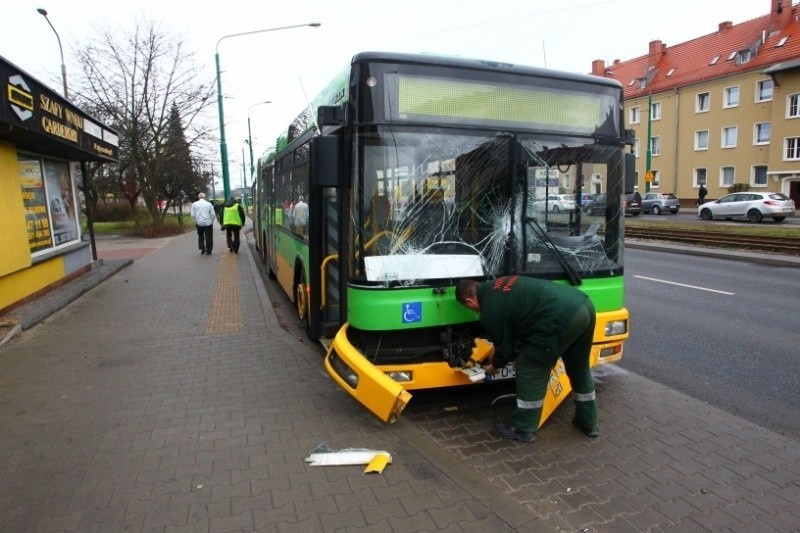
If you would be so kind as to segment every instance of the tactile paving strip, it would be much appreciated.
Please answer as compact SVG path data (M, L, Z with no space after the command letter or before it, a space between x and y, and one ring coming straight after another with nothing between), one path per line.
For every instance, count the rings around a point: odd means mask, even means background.
M242 331L242 325L238 289L237 255L231 254L223 254L220 260L216 278L210 313L206 328L206 334L234 333Z

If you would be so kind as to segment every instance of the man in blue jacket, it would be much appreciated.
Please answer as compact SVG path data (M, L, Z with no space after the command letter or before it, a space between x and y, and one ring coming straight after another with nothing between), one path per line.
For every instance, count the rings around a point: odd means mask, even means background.
M517 406L510 422L495 425L495 430L502 438L534 443L539 423L550 374L560 356L572 387L576 413L573 422L587 437L596 438L599 434L594 384L589 361L596 319L594 307L586 294L577 289L545 280L516 276L508 276L480 283L473 280L460 280L456 288L456 298L463 306L480 313L481 323L495 345L495 353L484 369L488 374L493 375L510 361L516 361Z

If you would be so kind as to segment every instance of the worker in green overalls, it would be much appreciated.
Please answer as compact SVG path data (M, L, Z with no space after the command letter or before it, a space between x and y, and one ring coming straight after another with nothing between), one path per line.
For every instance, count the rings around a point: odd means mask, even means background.
M516 276L508 276L480 283L473 280L460 280L456 288L456 298L463 306L480 313L480 320L495 346L495 353L484 369L487 374L493 375L510 361L516 361L516 386L517 406L510 422L497 424L494 430L503 438L534 443L551 371L561 356L573 391L575 414L573 422L587 437L596 438L599 434L595 392L589 361L596 319L595 310L588 296L580 290L545 280ZM514 347L518 341L521 345L518 355Z

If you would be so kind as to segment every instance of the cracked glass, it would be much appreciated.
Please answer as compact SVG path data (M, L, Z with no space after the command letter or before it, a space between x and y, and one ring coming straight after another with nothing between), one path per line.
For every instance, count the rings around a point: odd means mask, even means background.
M604 145L585 137L548 134L482 132L470 130L377 126L361 130L354 148L356 193L350 210L354 247L351 265L351 281L374 285L418 285L447 282L464 277L494 277L514 273L554 279L566 278L577 284L584 278L619 275L623 264L621 243L623 218L620 211L622 152L617 145ZM589 205L580 203L591 193L600 193L604 201Z

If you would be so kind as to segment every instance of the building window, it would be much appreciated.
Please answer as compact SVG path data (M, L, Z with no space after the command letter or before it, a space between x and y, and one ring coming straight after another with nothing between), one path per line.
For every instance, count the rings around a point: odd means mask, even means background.
M714 65L719 61L720 57L719 55L715 56L714 56L709 63L709 66Z
M787 118L800 118L800 93L796 93L788 96L787 99L787 112L786 114Z
M752 185L755 186L763 187L767 185L767 173L768 167L765 165L755 165L753 168L753 172L751 182Z
M650 116L651 120L657 120L661 119L661 102L655 102L651 104L650 112Z
M765 80L761 80L757 82L756 91L756 102L772 101L773 97L773 82L770 78Z
M630 108L629 113L629 123L632 124L636 124L640 123L640 107L637 106L635 107Z
M722 130L722 148L732 148L736 147L737 141L737 126L731 126L729 127L724 127Z
M695 151L703 150L707 150L709 141L709 130L701 130L695 132Z
M710 107L710 94L711 93L707 92L697 94L696 103L696 112L700 113L701 112L705 112L709 111Z
M651 154L652 156L656 156L660 155L660 136L653 136L655 137L651 137Z
M655 188L659 187L660 181L660 171L651 169L652 174L652 178L651 187Z
M734 167L721 167L720 172L720 187L729 187L733 185L735 181L735 171Z
M741 65L747 63L753 58L753 54L751 50L747 49L738 52L736 58L736 63Z
M791 137L785 139L785 160L800 160L800 137Z
M640 139L636 137L634 145L634 154L636 158L638 158L640 154Z
M698 187L707 183L707 168L696 168L694 171L694 187Z
M754 144L768 144L770 140L771 122L765 122L763 123L756 123L754 126Z
M723 108L737 107L739 104L739 86L734 86L732 87L728 87L724 89L724 101Z

